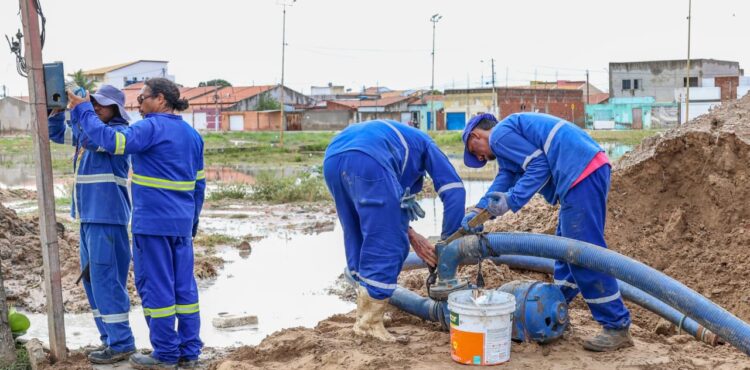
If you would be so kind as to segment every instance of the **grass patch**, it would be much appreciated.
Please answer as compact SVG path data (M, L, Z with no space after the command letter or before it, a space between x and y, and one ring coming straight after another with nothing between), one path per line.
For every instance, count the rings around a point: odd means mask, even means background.
M245 199L249 196L249 191L246 185L240 184L222 184L215 190L210 192L207 198L211 201L215 201L225 199Z
M218 245L230 245L235 243L239 241L237 238L230 236L222 234L199 234L194 241L194 244L197 245L209 248L214 247Z
M252 187L250 198L254 200L275 203L308 202L331 199L322 177L315 173L307 173L303 174L299 177L279 177L269 173L263 173L256 177L256 182Z
M613 142L626 145L638 145L646 138L655 135L664 130L585 130L592 138L598 142Z
M30 370L32 369L28 355L28 353L25 348L22 344L16 343L16 355L17 359L11 366L0 367L0 370Z

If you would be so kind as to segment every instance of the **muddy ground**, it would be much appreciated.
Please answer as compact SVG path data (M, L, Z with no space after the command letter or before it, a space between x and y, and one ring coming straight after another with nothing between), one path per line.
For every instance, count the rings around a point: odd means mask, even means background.
M236 247L249 254L252 247L252 242L272 232L291 231L309 233L316 233L332 229L335 217L332 205L325 203L275 205L264 205L246 201L220 201L207 203L202 217L219 217L223 219L246 222L251 219L258 228L258 233L223 239L218 242L201 231L195 242L195 275L201 279L209 279L216 276L225 262L216 255L216 247ZM6 292L10 304L31 312L43 312L46 304L43 283L43 271L41 245L39 238L38 218L35 213L19 216L15 211L0 204L0 255ZM63 298L66 312L74 313L91 311L82 286L74 283L80 275L78 223L58 223L57 228L62 278ZM0 190L0 202L10 202L35 199L35 192L26 190ZM128 288L132 305L140 305L140 299L135 289L131 266ZM218 215L211 211L221 211Z
M607 239L610 248L639 260L670 275L713 300L744 320L750 320L750 217L750 109L750 96L740 101L726 104L684 126L648 139L615 165L608 207ZM384 344L354 338L351 328L355 314L337 315L321 322L314 329L294 328L272 334L257 346L240 347L226 360L213 364L216 369L304 369L461 368L449 359L449 335L439 331L435 324L392 310L388 329L413 338L408 345ZM663 369L727 369L750 368L750 358L728 345L713 348L697 342L686 335L679 335L655 315L628 303L633 315L632 331L636 346L610 355L583 351L581 341L598 330L584 304L578 300L571 305L572 328L562 340L550 345L514 344L508 368L591 369L612 368ZM488 230L554 233L557 221L555 208L536 198L525 210L498 220L488 226ZM488 287L520 278L550 279L545 276L524 274L501 267L484 269ZM423 293L424 270L402 273L400 283ZM464 267L464 273L470 276L476 267Z

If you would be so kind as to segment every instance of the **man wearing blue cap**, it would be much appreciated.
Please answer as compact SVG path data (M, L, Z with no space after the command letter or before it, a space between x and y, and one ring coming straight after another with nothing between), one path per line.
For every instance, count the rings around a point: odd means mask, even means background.
M475 208L464 217L462 225L466 231L476 232L481 230L471 230L467 223L482 209L487 209L492 216L499 217L509 211L517 212L538 192L551 204L561 203L556 235L587 242L607 249L604 234L607 195L610 183L610 164L602 148L586 133L575 125L550 115L535 113L518 113L509 116L499 122L490 114L477 115L470 120L462 134L465 146L464 161L467 166L477 168L484 166L488 160L497 160L500 169L488 191ZM604 330L582 344L586 349L599 352L612 351L634 345L629 333L630 315L621 298L618 286L614 277L558 261L555 266L554 279L569 303L580 291L594 318L602 325Z
M87 356L91 362L99 364L114 363L128 358L135 350L134 340L129 323L130 302L126 285L131 257L127 227L130 217L131 207L127 184L129 167L128 157L111 155L92 141L81 130L76 119L66 125L64 112L56 111L49 117L49 134L51 141L76 147L73 163L75 177L71 208L71 217L80 220L80 257L83 285L90 303L102 345ZM103 85L91 97L96 115L102 123L121 133L128 126L128 115L124 108L125 97L122 91L110 85Z
M343 231L348 274L359 283L357 294L357 319L354 325L355 334L387 342L405 341L409 338L396 338L383 326L383 314L397 284L397 279L411 244L417 254L431 267L437 263L433 245L409 227L408 223L424 216L424 212L415 200L415 194L421 191L425 174L429 174L443 205L442 237L445 238L460 228L460 224L465 208L465 191L461 180L450 162L428 135L414 128L392 120L376 120L351 125L336 136L326 150L324 162L324 178L333 198Z

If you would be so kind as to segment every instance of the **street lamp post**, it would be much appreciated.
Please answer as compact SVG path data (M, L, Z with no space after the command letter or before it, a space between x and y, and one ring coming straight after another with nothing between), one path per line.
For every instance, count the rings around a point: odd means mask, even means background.
M280 116L280 144L283 148L283 140L285 125L285 90L284 83L285 61L285 48L286 44L285 39L286 10L287 5L291 7L296 0L292 0L291 3L286 1L282 1L276 4L282 5L283 12L282 29L282 47L281 70L280 95L280 105L281 109Z
M499 114L497 108L497 97L495 87L496 86L495 81L495 62L494 58L490 58L491 68L491 73L492 95L492 100L493 98L492 107L492 114L496 116L500 115ZM484 60L481 60L482 63L484 63Z
M685 123L687 123L689 119L690 90L690 66L691 62L690 57L690 47L691 41L690 43L691 31L691 10L692 6L691 5L692 1L689 0L688 28L688 38L687 53L686 76L686 96Z
M437 23L442 17L440 14L436 13L429 19L433 24L433 31L432 54L432 69L431 88L430 95L433 95L435 87L434 86L435 64L435 32ZM434 98L431 98L430 102L431 118L433 122L432 129L437 131L437 120L435 115L434 104Z

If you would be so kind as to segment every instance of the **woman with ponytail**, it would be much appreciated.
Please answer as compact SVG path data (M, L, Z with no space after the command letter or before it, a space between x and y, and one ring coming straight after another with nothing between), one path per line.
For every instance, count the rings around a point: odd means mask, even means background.
M205 185L203 154L203 140L196 130L174 112L188 109L188 102L180 97L179 89L173 82L163 78L148 79L137 99L140 113L144 118L123 130L116 130L101 123L95 113L88 96L81 98L68 91L73 116L93 143L114 155L131 155L133 172L131 181L133 204L131 225L136 288L142 300L143 311L150 330L150 339L153 349L151 354L134 353L129 360L137 369L157 369L187 367L196 364L203 345L199 337L200 325L198 291L193 272L194 262L192 240L197 231L198 219L204 199Z

